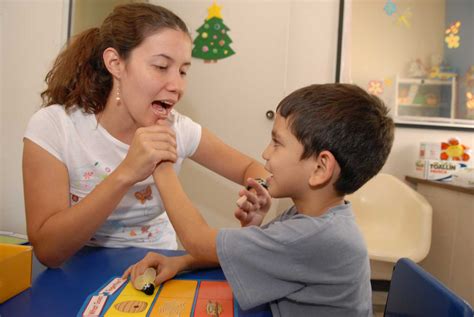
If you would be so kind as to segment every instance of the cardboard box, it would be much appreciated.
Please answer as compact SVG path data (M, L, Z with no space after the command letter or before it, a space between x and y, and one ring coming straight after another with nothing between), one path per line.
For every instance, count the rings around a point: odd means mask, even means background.
M440 142L436 143L433 143L424 142L420 143L419 153L419 157L420 159L431 160L440 160L441 157L442 147Z
M31 286L32 262L32 247L19 245L5 244L0 244L0 304L28 288Z
M446 180L452 177L454 173L462 169L467 168L467 164L459 161L430 160L417 160L415 164L415 175L420 178L432 180Z

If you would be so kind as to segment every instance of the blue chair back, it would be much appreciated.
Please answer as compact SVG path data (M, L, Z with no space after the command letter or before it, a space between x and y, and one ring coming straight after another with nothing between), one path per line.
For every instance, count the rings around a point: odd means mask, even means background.
M402 258L396 264L393 272L384 315L386 317L412 317L418 316L422 317L426 316L433 317L473 317L473 311L470 305L445 286L438 280L410 259Z

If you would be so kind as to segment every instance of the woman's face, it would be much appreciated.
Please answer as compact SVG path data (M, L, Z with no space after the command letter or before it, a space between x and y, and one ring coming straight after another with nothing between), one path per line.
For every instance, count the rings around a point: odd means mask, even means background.
M129 115L137 127L150 126L156 123L158 119L166 118L173 107L181 98L186 86L186 74L190 66L192 45L189 35L181 31L170 29L164 29L150 35L138 46L133 50L125 63L125 69L120 79L120 92L121 104L126 108Z

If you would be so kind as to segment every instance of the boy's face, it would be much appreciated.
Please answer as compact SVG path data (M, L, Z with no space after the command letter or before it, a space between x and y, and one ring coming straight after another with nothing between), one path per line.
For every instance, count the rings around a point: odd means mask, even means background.
M272 139L270 143L263 152L262 157L266 160L265 169L272 174L267 180L270 195L275 198L288 197L297 200L303 198L310 188L308 182L310 176L314 168L314 160L310 158L304 160L300 160L302 154L304 149L302 145L291 132L288 126L288 120L277 113L275 119L272 132Z

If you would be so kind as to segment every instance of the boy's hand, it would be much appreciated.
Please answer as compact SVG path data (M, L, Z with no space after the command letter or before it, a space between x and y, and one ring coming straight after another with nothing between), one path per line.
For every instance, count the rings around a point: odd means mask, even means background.
M239 196L241 196L237 202L238 209L234 213L235 217L240 221L242 227L254 225L259 226L262 222L271 205L271 197L268 192L260 183L253 179L249 178L247 182L249 187L252 187L249 190L243 189L239 192Z
M122 278L128 278L130 275L132 284L138 276L142 274L149 267L155 268L157 275L154 282L156 286L174 277L180 270L179 260L178 257L170 257L164 256L154 252L149 252L144 258L135 264L129 267L123 274Z

